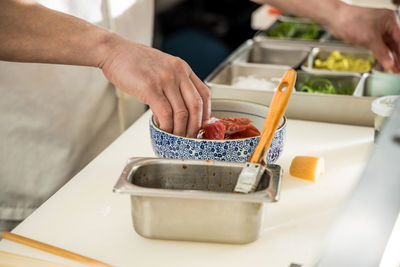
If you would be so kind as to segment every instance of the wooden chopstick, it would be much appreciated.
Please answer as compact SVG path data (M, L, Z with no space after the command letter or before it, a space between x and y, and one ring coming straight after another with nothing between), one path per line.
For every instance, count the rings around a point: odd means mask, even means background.
M0 251L0 266L30 266L51 267L69 267L66 265L54 262L47 261L39 259L26 256L13 253L4 251Z
M106 264L88 257L83 256L51 245L44 243L28 238L15 234L8 232L2 232L2 238L18 243L22 244L53 254L76 261L93 266L106 266L110 267L111 265Z

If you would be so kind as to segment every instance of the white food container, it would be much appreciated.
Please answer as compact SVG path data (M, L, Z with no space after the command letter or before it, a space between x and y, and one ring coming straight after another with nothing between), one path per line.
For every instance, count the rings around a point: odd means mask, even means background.
M372 102L372 106L371 108L374 114L375 141L376 140L379 134L379 133L383 128L387 119L390 117L393 111L399 96L386 96L378 98Z

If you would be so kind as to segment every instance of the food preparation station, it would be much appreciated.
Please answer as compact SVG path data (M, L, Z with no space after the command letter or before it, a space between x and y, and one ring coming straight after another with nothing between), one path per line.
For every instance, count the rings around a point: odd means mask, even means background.
M298 76L296 84L296 90L293 94L286 113L287 118L365 126L373 126L374 116L371 110L371 103L377 97L388 95L400 95L400 77L397 75L379 72L381 68L369 51L339 42L321 39L317 41L294 40L270 38L260 32L254 39L246 41L237 49L208 76L205 81L211 89L213 98L227 98L247 100L262 104L269 103L275 91L269 89L257 88L248 83L240 83L241 79L248 77L260 80L269 81L275 84L288 68L294 68L298 70ZM324 58L334 51L338 51L347 56L371 60L375 63L369 72L363 72L334 71L314 68L313 63L318 56ZM310 93L299 91L306 82L316 79L328 80L335 87L342 87L348 91L334 94Z
M129 129L37 210L17 227L13 232L91 257L115 266L315 266L319 260L331 228L354 190L365 167L374 145L373 115L371 111L371 102L383 93L382 87L377 88L376 83L393 84L399 80L391 74L379 73L377 64L369 72L349 73L313 69L312 63L316 56L324 52L337 50L349 54L361 54L366 58L372 58L370 52L334 40L328 31L322 31L314 41L288 40L267 37L268 30L259 33L234 51L205 81L210 88L213 98L239 99L268 105L272 98L274 91L244 88L236 85L239 77L252 76L265 79L280 78L290 67L298 70L296 90L313 77L328 79L336 86L353 87L349 95L310 93L297 91L293 93L287 112L287 133L285 147L282 155L276 163L283 170L279 201L268 204L252 215L257 217L257 223L249 227L257 227L258 240L245 245L212 243L216 237L224 239L224 233L218 233L204 229L204 233L215 233L202 239L202 231L197 237L200 242L149 239L142 236L167 239L181 235L178 228L170 228L162 221L179 211L179 205L170 210L161 199L157 204L155 215L140 218L140 233L135 232L132 227L130 202L127 196L113 193L113 189L123 191L124 186L114 187L129 159L155 156L151 146L149 123L152 114L149 110L137 120ZM304 154L325 157L326 171L316 184L289 176L290 162L295 156ZM78 263L2 239L0 249L71 266L83 266ZM146 198L132 199L133 208L144 211L152 208ZM208 213L203 210L210 206L193 205L193 212L201 223ZM243 242L233 242L229 237L227 243L247 243L255 239L251 236ZM141 185L152 183L142 177L137 181ZM218 220L217 211L213 214L216 220L231 226L225 220ZM184 207L186 216L191 216L190 208ZM154 232L154 226L161 228L163 233ZM196 217L187 219L195 226ZM292 18L281 17L281 21L291 21ZM181 163L174 162L169 170L174 168ZM400 94L395 87L390 94ZM231 212L229 220L234 220L235 214ZM218 205L218 199L214 199L212 205ZM237 228L226 228L237 232Z

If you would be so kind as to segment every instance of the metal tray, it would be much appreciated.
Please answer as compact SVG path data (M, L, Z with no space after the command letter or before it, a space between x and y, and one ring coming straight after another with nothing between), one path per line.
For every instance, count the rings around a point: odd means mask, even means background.
M309 55L307 59L301 67L305 71L317 73L320 72L324 73L328 71L334 73L341 75L346 74L358 74L364 72L335 71L323 69L317 69L313 68L314 62L317 58L324 60L326 60L331 53L336 50L341 52L345 56L349 57L367 59L375 63L375 59L372 53L368 50L361 48L348 46L348 47L333 45L329 46L321 47L314 47ZM371 69L372 71L373 65Z
M282 37L282 38L270 36L269 37L269 33L279 25L286 22L291 22L296 23L307 26L307 25L311 25L311 23L302 22L290 21L283 21L279 19L273 23L268 29L259 31L255 33L255 38L259 40L266 40L271 39L284 40L295 41L295 42L299 41L311 43L316 43L320 42L324 40L328 37L328 32L322 27L324 26L318 25L318 26L322 28L322 30L318 38L319 39L310 40L298 38L286 38Z
M341 84L345 86L349 85L355 88L352 95L336 95L316 93L293 92L292 96L285 114L289 119L296 119L336 123L366 126L373 126L374 119L371 110L371 103L374 98L370 97L364 97L362 93L365 85L365 81L369 74L340 74L327 71L311 72L307 72L299 70L297 80L295 87L299 87L306 79L317 77L329 78L336 85ZM232 82L239 76L251 75L257 78L263 78L268 80L270 77L282 77L287 68L282 67L276 67L250 64L227 62L223 63L205 79L205 83L211 90L212 99L220 98L240 99L255 102L264 105L269 105L274 94L273 91L258 90L247 88L240 88L232 85Z
M245 163L238 163L214 161L144 158L132 158L128 162L114 188L114 192L127 194L131 195L132 218L134 228L138 234L148 238L159 239L197 241L241 244L251 242L257 239L261 231L265 202L273 202L278 201L282 169L277 165L268 165L266 170L255 193L246 194L232 193L240 172Z

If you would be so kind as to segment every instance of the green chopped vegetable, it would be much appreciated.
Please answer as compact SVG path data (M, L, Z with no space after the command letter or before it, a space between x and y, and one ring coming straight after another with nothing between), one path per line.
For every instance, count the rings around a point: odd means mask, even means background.
M339 71L365 72L368 72L372 67L373 62L371 60L359 58L355 58L343 56L340 52L335 50L329 56L326 60L316 59L314 62L314 68L321 69L325 69Z
M318 39L321 34L323 30L321 27L314 23L308 24L303 24L291 22L284 22L279 24L268 32L268 36L272 37L285 38L295 38L307 40L314 40Z
M351 95L353 92L354 88L336 88L330 80L325 78L314 78L309 80L308 80L300 87L299 91L303 92L316 93L332 94Z

